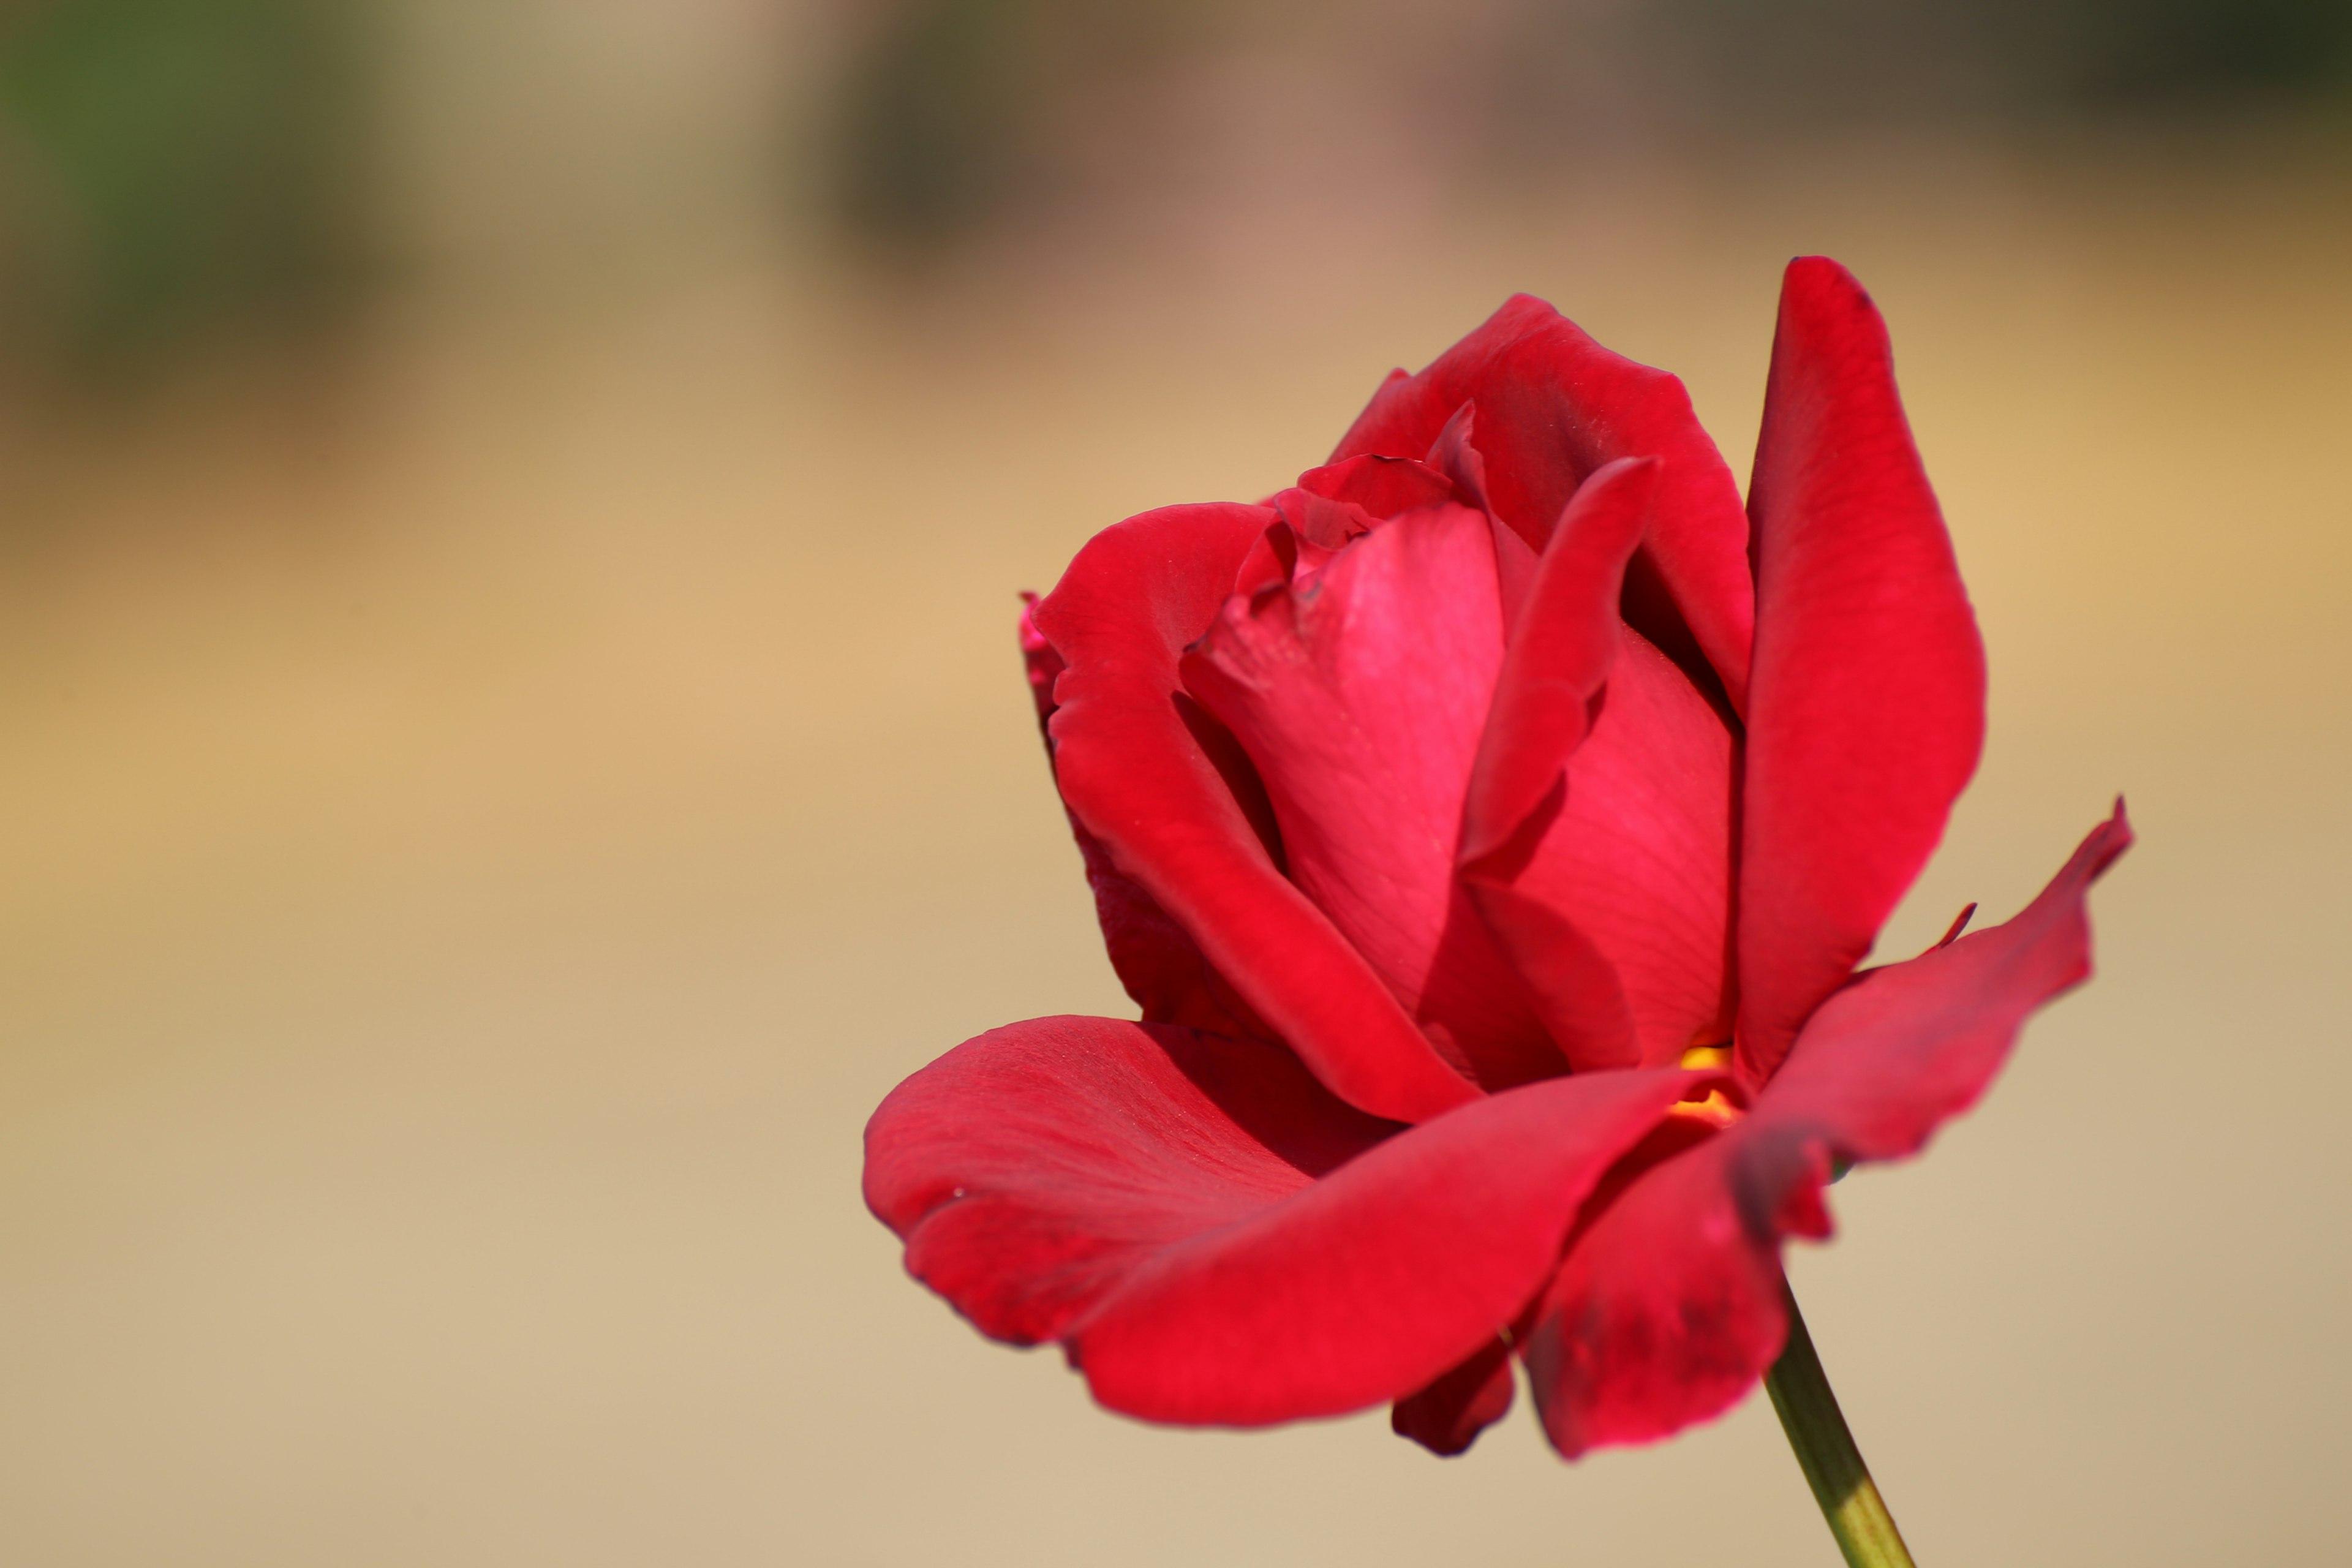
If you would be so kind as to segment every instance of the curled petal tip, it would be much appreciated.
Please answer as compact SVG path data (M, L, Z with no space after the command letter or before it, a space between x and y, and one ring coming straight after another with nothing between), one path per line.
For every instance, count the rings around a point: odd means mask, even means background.
M2128 818L2123 796L2118 795L2110 817L2095 828L2078 853L2087 855L2091 860L2087 877L2094 880L2103 875L2122 854L2136 843L2136 834Z

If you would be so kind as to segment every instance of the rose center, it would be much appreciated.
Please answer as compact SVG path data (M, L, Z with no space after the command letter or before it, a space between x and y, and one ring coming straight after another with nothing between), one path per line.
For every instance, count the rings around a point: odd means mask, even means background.
M1724 1085L1717 1084L1695 1091L1673 1107L1669 1114L1676 1119L1699 1124L1713 1131L1727 1127L1744 1114L1744 1109L1727 1095ZM1727 1046L1694 1046L1684 1050L1679 1065L1685 1070L1722 1070L1728 1068L1733 1051Z

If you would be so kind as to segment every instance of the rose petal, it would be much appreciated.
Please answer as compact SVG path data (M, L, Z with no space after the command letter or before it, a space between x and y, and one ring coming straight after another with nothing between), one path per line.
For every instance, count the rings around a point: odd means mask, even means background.
M1890 1159L1916 1152L1937 1123L1974 1103L2031 1012L2087 974L2089 933L2084 901L2090 884L2131 841L2119 805L2116 817L2095 830L2035 901L2013 920L1907 962L1871 972L1824 1005L1751 1111L1719 1136L1645 1170L1575 1238L1541 1308L1525 1353L1542 1419L1555 1447L1570 1458L1596 1446L1653 1440L1728 1408L1778 1355L1785 1332L1779 1245L1786 1236L1826 1237L1832 1225L1822 1194L1836 1162Z
M1554 1447L1570 1459L1595 1447L1651 1441L1729 1408L1778 1353L1786 1328L1780 1293L1779 1238L1789 1230L1769 1213L1750 1216L1742 1205L1755 1194L1735 1158L1741 1149L1732 1131L1644 1171L1575 1241L1544 1299L1523 1353L1540 1418ZM1806 1176L1826 1181L1826 1170L1774 1173L1791 1185Z
M2113 816L2087 837L2063 869L2027 909L2005 923L1948 942L1912 960L1869 971L1824 1003L1801 1033L1797 1047L1759 1100L1758 1110L1776 1138L1820 1137L1838 1161L1887 1160L1915 1153L1938 1123L1971 1107L1998 1070L2028 1014L2089 975L2091 939L2084 898L2090 886L2132 843L2133 836L2120 800Z
M1731 731L1680 670L1617 617L1623 566L1649 516L1657 465L1627 459L1605 468L1577 492L1548 548L1527 613L1514 633L1482 743L1465 814L1463 873L1475 902L1538 999L1538 1009L1577 1068L1677 1062L1686 1046L1727 1038L1729 882L1734 795Z
M1297 488L1326 498L1354 503L1376 518L1388 519L1412 510L1457 500L1452 479L1442 471L1412 458L1364 454L1307 471L1298 478Z
M1266 1037L1271 1033L1208 963L1192 940L1131 879L1117 871L1105 847L1074 815L1067 812L1113 968L1148 1021L1176 1023L1225 1034ZM1053 691L1066 664L1034 625L1034 595L1027 595L1020 623L1020 643L1050 763L1054 749L1049 722L1056 707Z
M1731 1038L1731 872L1736 801L1735 744L1721 717L1692 686L1685 673L1628 628L1594 729L1569 763L1565 799L1513 884L1519 894L1554 909L1608 960L1627 1001L1642 1063L1672 1066L1693 1045L1719 1044Z
M1654 525L1642 550L1637 577L1654 575L1663 591L1655 617L1637 614L1636 626L1680 662L1684 633L1720 679L1736 710L1744 703L1754 611L1747 548L1748 527L1730 471L1696 419L1679 380L1607 351L1539 300L1521 295L1417 375L1392 374L1337 447L1334 462L1370 452L1412 458L1424 453L1464 404L1475 401L1478 412L1478 440L1496 510L1538 551L1573 491L1592 473L1619 458L1654 456L1664 458Z
M1501 665L1465 800L1462 856L1465 867L1482 864L1498 855L1560 783L1570 759L1589 731L1592 705L1609 677L1623 627L1616 611L1624 569L1648 520L1657 476L1654 459L1625 459L1603 468L1580 490L1553 531Z
M1068 665L1054 688L1060 706L1051 721L1056 780L1071 814L1108 851L1115 867L1190 935L1210 964L1335 1093L1369 1111L1403 1121L1421 1120L1474 1097L1477 1091L1443 1061L1364 960L1278 868L1238 795L1258 788L1232 738L1184 692L1176 669L1181 650L1210 626L1243 559L1276 516L1266 508L1222 505L1163 509L1127 521L1090 541L1035 614L1035 625ZM1220 759L1203 740L1232 749Z
M1510 1345L1500 1336L1491 1338L1472 1355L1423 1388L1395 1402L1391 1408L1391 1429L1398 1435L1411 1438L1442 1457L1454 1457L1468 1450L1484 1429L1507 1415L1514 1394Z
M1181 667L1188 688L1239 740L1265 784L1281 830L1288 871L1449 1057L1490 1088L1551 1075L1565 1067L1513 973L1455 885L1453 864L1471 764L1503 653L1500 605L1486 515L1449 504L1408 513L1352 542L1305 587L1275 587L1231 603Z
M1060 1338L1104 1405L1156 1420L1250 1425L1340 1413L1417 1391L1490 1341L1538 1290L1590 1188L1699 1076L1671 1071L1601 1074L1526 1086L1400 1132L1337 1101L1277 1047L1164 1026L1088 1018L1050 1018L1000 1029L969 1042L900 1085L868 1124L866 1193L870 1208L908 1242L908 1267L990 1335L1024 1343Z
M1847 977L1940 837L1951 803L1974 768L1983 735L1984 664L1974 619L1896 393L1885 329L1869 298L1836 263L1811 257L1790 263L1785 281L1749 504L1757 539L1759 609L1746 767L1738 944L1741 987L1738 1063L1751 1083L1769 1077L1813 1009Z
M1633 1065L1640 1053L1633 1018L1622 982L1603 953L1555 903L1519 891L1515 885L1540 837L1559 817L1570 759L1586 738L1594 704L1615 661L1622 626L1617 607L1624 566L1642 534L1655 486L1655 462L1627 458L1602 468L1578 491L1546 547L1506 654L1465 797L1459 868L1465 890L1527 985L1539 1015L1570 1064L1579 1070Z

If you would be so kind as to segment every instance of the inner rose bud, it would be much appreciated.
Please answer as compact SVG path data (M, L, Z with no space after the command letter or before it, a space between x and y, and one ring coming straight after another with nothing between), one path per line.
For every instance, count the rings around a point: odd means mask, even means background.
M1290 876L1358 950L1449 1063L1489 1090L1557 1075L1571 1064L1460 875L1465 805L1503 668L1536 573L1536 547L1489 507L1466 405L1423 461L1360 458L1311 472L1270 503L1279 517L1243 563L1233 595L1180 667L1187 690L1239 740L1270 797ZM1633 1021L1631 1065L1674 1065L1687 1045L1727 1041L1734 1000L1728 980L1737 721L1707 700L1689 676L1618 616L1615 659L1560 792L1511 848L1511 881L1524 896L1569 918L1616 971ZM1540 545L1559 520L1531 531Z

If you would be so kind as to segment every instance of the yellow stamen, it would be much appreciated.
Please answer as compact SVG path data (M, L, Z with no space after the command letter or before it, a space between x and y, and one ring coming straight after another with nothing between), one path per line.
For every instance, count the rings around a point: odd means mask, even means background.
M1696 1121L1718 1131L1741 1117L1744 1110L1728 1098L1720 1086L1710 1088L1704 1095L1684 1100L1671 1109L1669 1114L1683 1120ZM1728 1045L1693 1046L1683 1052L1679 1064L1684 1070L1717 1071L1728 1068L1733 1052Z

